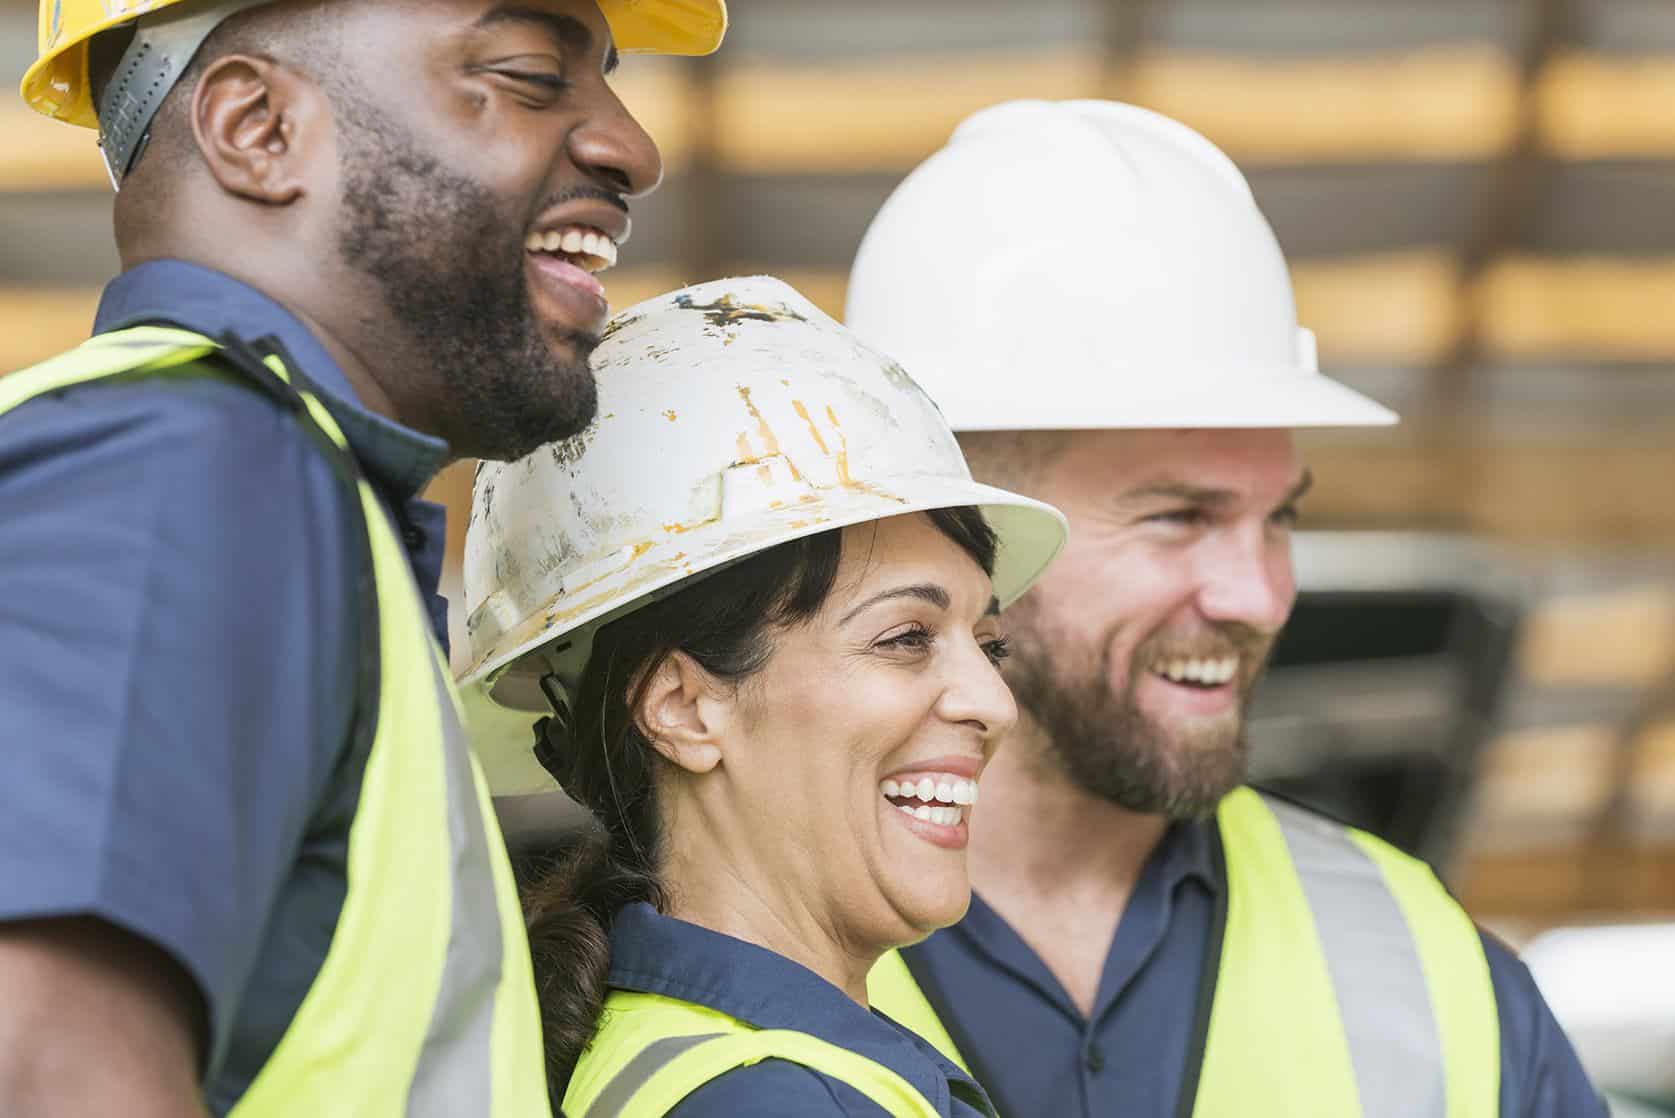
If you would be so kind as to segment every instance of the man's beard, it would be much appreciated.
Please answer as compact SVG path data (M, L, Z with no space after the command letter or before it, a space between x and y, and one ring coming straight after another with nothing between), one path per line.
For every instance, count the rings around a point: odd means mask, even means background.
M1038 616L1026 606L1008 615L1015 652L1006 669L1018 704L1033 717L1048 738L1049 757L1077 787L1137 813L1161 814L1171 819L1199 818L1212 812L1223 796L1246 780L1245 716L1251 692L1273 638L1241 623L1215 625L1212 637L1184 641L1160 631L1139 644L1131 658L1129 677L1119 691L1111 687L1109 653L1075 658L1061 654L1068 642L1042 634L1034 625ZM1225 716L1185 725L1165 725L1141 708L1136 693L1148 665L1178 650L1187 656L1239 655L1238 702Z
M579 433L592 421L597 407L596 385L587 361L599 339L591 334L571 333L569 358L556 356L541 332L530 305L523 272L525 219L505 212L507 207L480 182L443 166L398 125L363 104L351 123L346 113L337 116L344 135L344 223L339 235L340 256L351 268L371 279L427 366L433 369L442 394L432 423L457 455L509 460L520 458L542 445Z

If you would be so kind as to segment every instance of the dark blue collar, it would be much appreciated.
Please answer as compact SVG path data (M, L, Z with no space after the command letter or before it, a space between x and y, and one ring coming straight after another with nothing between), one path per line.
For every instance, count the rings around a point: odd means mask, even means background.
M607 983L614 988L663 995L714 1009L757 1027L802 1031L882 1064L905 1078L943 1113L950 1111L950 1083L961 1086L963 1095L982 1091L965 1072L941 1056L933 1047L889 1019L860 1006L837 987L796 962L764 948L660 913L648 904L635 903L618 911L610 931L611 959Z
M1157 950L1172 921L1177 893L1191 881L1215 897L1226 888L1215 852L1217 822L1211 817L1172 823L1146 863L1125 910L1109 951L1094 1012L1095 1021L1112 1008L1130 979ZM1058 1005L1069 1018L1079 1019L1083 1016L1046 965L997 911L974 892L966 915L959 924L941 934L961 937L995 965L1010 972L1020 981L1036 989L1044 999Z
M400 503L416 497L448 459L448 444L371 411L361 403L339 366L309 329L278 303L249 285L212 269L178 260L160 260L142 264L120 275L105 288L95 320L95 332L103 333L146 323L169 323L213 337L232 331L249 342L268 335L276 338L300 367L299 371L317 387L322 401L342 428L356 456L371 479Z
M1218 824L1213 814L1203 818L1176 822L1171 825L1152 856L1151 862L1157 865L1165 889L1172 892L1180 883L1195 878L1213 893L1220 893L1225 887L1224 875L1219 868L1214 852Z

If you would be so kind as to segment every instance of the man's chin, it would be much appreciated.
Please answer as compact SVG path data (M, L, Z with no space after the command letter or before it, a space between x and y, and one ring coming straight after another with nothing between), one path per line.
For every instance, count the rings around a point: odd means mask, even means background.
M587 430L594 418L595 408L589 407L584 414L566 411L537 430L527 429L514 438L508 439L502 447L499 460L514 461L524 458L545 447L563 443Z
M1163 812L1173 818L1199 818L1212 814L1223 797L1247 781L1247 751L1242 738L1235 737L1232 741L1205 742L1177 745L1176 750L1163 765L1166 773L1155 795Z
M586 382L572 395L557 399L548 397L533 399L524 393L515 410L493 409L493 413L472 416L458 436L449 440L457 455L506 462L519 460L546 446L564 441L585 432L594 420L597 409L596 389L588 373Z
M1193 722L1213 721L1215 725L1184 725L1175 719L1168 725L1131 725L1135 731L1123 745L1131 751L1126 764L1117 767L1123 772L1103 789L1107 796L1132 811L1163 815L1173 820L1199 819L1213 814L1222 797L1245 782L1248 768L1242 717L1229 720L1189 720Z

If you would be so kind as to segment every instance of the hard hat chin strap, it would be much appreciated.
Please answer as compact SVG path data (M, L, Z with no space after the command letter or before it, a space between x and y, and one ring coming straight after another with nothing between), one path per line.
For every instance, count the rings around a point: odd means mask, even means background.
M577 754L574 732L574 716L565 689L556 674L549 672L540 679L539 684L548 701L552 714L537 721L534 728L535 741L533 751L536 758L565 792L580 802L581 798L575 795L570 786Z
M99 146L114 189L119 190L121 182L141 154L150 136L150 126L155 114L210 33L230 16L268 0L224 0L205 4L177 4L138 18L133 38L122 55L96 107L100 128Z

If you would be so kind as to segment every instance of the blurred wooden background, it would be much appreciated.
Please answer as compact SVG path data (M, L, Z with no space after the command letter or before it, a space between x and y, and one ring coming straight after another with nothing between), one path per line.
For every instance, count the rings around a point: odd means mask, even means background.
M1310 434L1305 441L1319 483L1306 508L1310 526L1419 529L1478 534L1517 548L1545 571L1551 595L1524 634L1508 728L1489 753L1459 886L1479 914L1541 924L1579 913L1675 913L1675 540L1675 4L1662 0L730 0L734 26L724 50L708 60L627 59L618 84L663 149L669 173L661 191L636 207L636 234L608 285L618 307L679 284L742 271L777 273L840 316L847 268L864 226L895 183L970 111L1009 97L1118 97L1156 108L1201 129L1241 163L1292 262L1302 320L1318 333L1324 368L1404 412L1394 431ZM0 369L17 368L83 337L100 286L115 270L108 187L89 134L36 119L12 96L0 102ZM0 0L0 72L15 82L34 52L33 0ZM440 478L436 494L458 509L469 498L464 467Z

